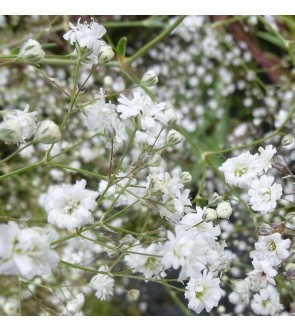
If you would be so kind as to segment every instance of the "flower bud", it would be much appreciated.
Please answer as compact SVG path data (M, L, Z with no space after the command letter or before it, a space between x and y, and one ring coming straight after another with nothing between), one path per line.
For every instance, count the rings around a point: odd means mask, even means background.
M153 155L153 156L148 163L148 166L152 167L156 167L160 166L162 159L160 155L158 154L157 154Z
M283 146L287 146L293 143L294 137L292 135L288 134L289 135L284 136L281 141L281 145Z
M295 212L289 212L285 217L286 221L292 224L295 224Z
M98 55L98 63L100 64L104 64L110 61L111 61L115 54L112 49L111 46L107 45L102 45L99 50Z
M285 275L287 279L291 281L295 280L295 267L291 268L287 270Z
M218 206L216 205L222 201L222 195L221 197L218 193L214 192L209 198L208 202L208 206L214 207Z
M283 234L285 230L285 226L283 222L276 222L272 224L272 226L274 230L274 232L276 232L282 234Z
M13 119L9 119L0 123L0 139L7 143L17 144L20 140L21 142L22 134L22 128L18 121L17 121Z
M192 179L192 177L190 173L185 171L186 172L182 172L180 176L180 182L183 184L187 184L191 183Z
M167 118L167 126L170 126L177 121L178 118L176 112L174 110L170 109L168 109L168 110L164 112L164 114Z
M218 204L216 209L217 217L223 219L228 219L231 215L233 211L231 205L229 201L223 201L219 203Z
M170 130L167 136L167 140L166 141L167 145L175 145L181 142L182 140L182 136L179 131L174 130Z
M269 225L265 223L264 223L258 227L257 233L262 236L266 236L271 235L274 231L274 229Z
M55 143L59 141L61 137L61 133L59 127L53 121L49 120L45 120L43 121L42 121L38 124L34 140L36 142L40 142L46 144L50 144Z
M140 291L137 289L132 289L128 291L128 296L129 296L131 300L136 301L139 299L140 295Z
M211 208L206 208L206 209L203 215L203 219L205 222L212 221L216 220L217 218L217 214L215 210Z
M141 80L141 84L147 87L151 87L156 85L158 82L158 77L153 70L148 70L143 76Z
M32 39L28 39L22 46L17 57L28 63L38 63L42 61L45 56L45 52L43 51L42 47L38 41Z

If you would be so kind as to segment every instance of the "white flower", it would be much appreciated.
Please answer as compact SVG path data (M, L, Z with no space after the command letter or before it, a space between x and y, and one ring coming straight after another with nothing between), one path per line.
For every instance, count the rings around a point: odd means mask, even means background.
M291 243L290 239L283 239L280 233L276 233L266 236L260 236L258 242L255 243L255 249L257 250L251 252L250 255L251 258L261 261L267 260L272 266L278 265L289 256L288 248L289 248Z
M232 209L231 205L229 201L222 201L219 203L218 204L216 209L217 217L223 219L228 219L231 215L233 210Z
M44 120L44 121L39 122L37 127L36 132L34 139L35 142L40 142L46 144L50 144L55 143L59 141L61 137L61 133L58 125L53 122L54 121L48 120Z
M203 215L204 211L202 208L198 207L196 207L196 213L189 213L184 216L180 221L179 223L182 225L186 226L188 228L194 227L196 225L202 222Z
M105 300L113 296L113 292L114 280L111 276L102 273L98 273L97 275L92 278L90 282L90 286L95 290L96 290L95 294L97 298L101 300ZM104 265L100 267L98 271L107 273L109 269L108 268L108 267Z
M86 22L82 25L79 18L76 28L71 22L69 24L72 30L69 31L63 36L65 40L69 41L71 45L78 43L81 48L85 47L97 54L100 47L106 43L100 39L106 34L106 29L101 25L93 21L89 24Z
M167 232L168 241L166 241L163 247L163 256L162 261L166 268L170 268L171 266L175 269L178 269L180 266L185 264L185 259L192 254L194 246L194 242L197 232L194 228L187 229L180 225L175 227L175 234L169 231Z
M212 273L204 271L202 277L197 279L191 278L186 287L185 298L189 300L188 307L193 310L198 314L204 309L209 313L213 307L217 306L221 297L222 291L219 285L221 280L218 278L214 278Z
M160 244L153 243L145 248L139 245L131 247L132 253L125 256L125 260L128 265L134 273L138 272L143 274L147 279L156 278L163 278L167 275L164 271L164 266L162 262L161 263L162 245Z
M42 47L38 41L32 39L28 39L22 46L19 53L18 57L24 60L25 62L30 63L38 63L43 60L45 56L45 52L43 51Z
M70 300L66 303L66 308L64 309L62 314L65 315L73 316L74 315L79 315L81 314L81 310L83 306L85 301L85 297L83 293L79 293L76 295Z
M32 137L35 133L36 130L37 112L28 112L29 110L29 105L26 105L24 110L22 112L21 110L1 111L2 112L4 121L8 120L12 120L16 121L21 128L21 135L19 142L24 142L28 139Z
M219 170L223 172L225 177L225 181L230 185L237 186L244 188L248 187L251 180L257 177L258 169L257 158L248 151L236 157L228 159L219 167Z
M252 264L254 268L254 270L248 273L249 279L250 277L252 284L252 288L255 284L255 289L265 288L269 283L275 285L275 280L273 279L277 274L277 270L273 269L272 265L267 259L263 260L259 260L255 257L252 262Z
M13 275L20 275L25 278L30 279L38 275L49 275L57 265L59 258L56 252L50 248L50 243L54 237L54 233L48 229L36 227L20 229L18 225L12 221L7 224L0 225L0 274Z
M120 118L124 119L123 120L134 117L138 117L140 121L141 128L145 131L155 133L157 126L156 127L157 121L163 125L167 125L170 120L170 114L163 112L166 106L166 103L159 103L153 102L149 96L143 94L142 96L140 92L134 91L133 99L129 100L126 96L120 95L119 102L120 103L117 108L118 112L121 113Z
M96 200L99 194L100 193L94 191L85 189L86 184L86 180L80 180L82 181L77 181L75 185L64 184L53 186L51 186L46 194L41 195L39 202L46 211L48 215L48 222L55 225L60 228L72 229L74 228L93 223L94 219L91 213L96 207Z
M233 282L233 292L229 294L229 301L233 304L235 304L235 312L240 314L249 303L250 301L250 288L247 279L244 280L237 280Z
M258 167L261 169L260 173L267 172L267 170L271 168L272 166L271 161L272 163L272 159L276 152L276 148L272 148L274 147L271 145L267 145L264 150L262 147L259 147L258 152L259 150L260 154L257 159L258 163Z
M271 316L278 314L283 308L284 307L280 304L280 300L279 295L275 287L274 287L270 285L269 286L261 290L259 294L255 294L253 299L251 303L251 307L253 310L255 314L262 315L273 315Z
M261 175L260 179L255 179L251 182L250 187L248 191L250 198L250 202L251 208L255 211L261 212L263 214L273 211L277 204L276 201L279 200L282 194L282 186L276 183L272 184L274 180L274 177L265 175Z

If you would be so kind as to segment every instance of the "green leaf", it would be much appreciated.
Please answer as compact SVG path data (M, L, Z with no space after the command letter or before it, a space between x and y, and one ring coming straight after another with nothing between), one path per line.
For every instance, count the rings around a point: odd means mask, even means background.
M125 57L126 49L127 38L126 37L122 37L119 41L117 45L116 50L117 55Z
M278 38L271 33L267 32L265 32L259 31L261 32L257 32L257 36L279 47L285 50L286 48L285 44Z

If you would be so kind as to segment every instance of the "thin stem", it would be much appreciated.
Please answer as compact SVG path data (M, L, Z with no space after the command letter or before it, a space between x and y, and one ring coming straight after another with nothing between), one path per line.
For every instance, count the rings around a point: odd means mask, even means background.
M16 170L9 173L5 174L1 176L0 177L0 181L4 180L12 176L20 174L35 168L45 163L45 161L44 159L42 160L32 164Z

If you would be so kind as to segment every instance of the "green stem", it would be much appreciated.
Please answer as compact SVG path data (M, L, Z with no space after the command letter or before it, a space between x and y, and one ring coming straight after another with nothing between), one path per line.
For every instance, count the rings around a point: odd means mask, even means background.
M0 181L4 180L12 176L20 174L35 168L45 163L45 161L44 159L35 163L24 167L11 172L0 176Z
M22 147L18 149L5 158L0 161L0 164L4 164L2 163L6 162L22 151L31 145L33 143L29 142L31 143L28 143Z

